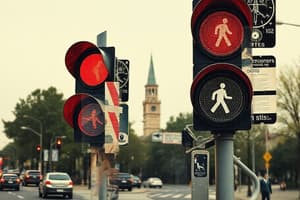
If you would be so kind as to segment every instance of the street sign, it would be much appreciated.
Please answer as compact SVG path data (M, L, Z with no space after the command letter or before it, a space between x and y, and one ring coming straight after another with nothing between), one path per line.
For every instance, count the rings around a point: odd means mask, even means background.
M252 109L252 123L257 124L261 123L272 124L276 122L276 118L277 114L276 113L277 106L276 97L277 99L276 92L276 60L274 56L253 56L253 66L249 65L250 66L243 67L243 70L247 75L251 81L254 93L253 92Z
M162 142L162 132L155 132L153 133L152 134L152 142Z
M117 66L116 75L118 81L120 85L119 86L120 94L119 94L121 101L125 102L128 101L129 91L129 60L123 60L125 59L119 60L118 58L117 62Z
M58 161L58 150L56 149L52 149L51 156L51 161L56 162Z
M265 152L263 156L264 160L267 162L268 162L272 159L272 155L268 152Z
M192 195L192 200L200 200L198 199L204 200L208 200L209 198L209 152L205 150L193 150L191 154L191 173L192 187L191 191Z
M165 144L181 144L182 142L182 133L180 132L163 132L162 143Z
M275 0L245 0L250 8L253 18L253 29L251 37L252 38L251 45L252 48L270 48L275 46L275 30L276 26L275 19Z
M120 106L122 109L122 113L120 115L120 124L119 131L120 129L119 138L119 145L127 145L128 143L129 138L128 135L129 131L128 122L128 105L126 104L120 104Z

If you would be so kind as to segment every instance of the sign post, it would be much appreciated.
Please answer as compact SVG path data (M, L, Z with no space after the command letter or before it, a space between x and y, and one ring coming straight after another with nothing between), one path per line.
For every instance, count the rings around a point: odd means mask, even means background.
M209 152L205 150L193 150L191 154L191 170L192 176L191 174L192 184L192 200L208 200L209 198Z

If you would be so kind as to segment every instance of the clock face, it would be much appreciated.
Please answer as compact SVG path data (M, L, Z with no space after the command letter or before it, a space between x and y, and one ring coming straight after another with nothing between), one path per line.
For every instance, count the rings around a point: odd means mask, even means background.
M156 111L156 106L151 106L151 110L152 112Z
M247 4L248 4L251 10L253 17L253 28L258 28L262 27L266 25L271 21L274 16L275 12L274 0L247 0Z
M130 64L122 61L120 61L118 62L117 75L117 79L120 85L120 88L123 88L128 83L129 77L129 72L128 65Z

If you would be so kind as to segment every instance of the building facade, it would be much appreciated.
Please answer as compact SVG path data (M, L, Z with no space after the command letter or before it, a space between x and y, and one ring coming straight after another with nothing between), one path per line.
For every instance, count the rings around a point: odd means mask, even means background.
M151 56L147 82L145 86L145 99L143 102L143 121L144 125L143 132L143 136L146 137L150 135L155 132L159 131L160 129L160 124L161 110L160 105L161 107L161 102L158 98L158 85L156 81L154 70L153 59L151 54Z

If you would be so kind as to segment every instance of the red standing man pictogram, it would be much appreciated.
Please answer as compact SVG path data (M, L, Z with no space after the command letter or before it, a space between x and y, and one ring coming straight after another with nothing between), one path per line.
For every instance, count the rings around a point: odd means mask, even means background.
M82 119L84 120L91 121L93 128L94 129L98 128L97 127L97 123L101 125L103 125L103 122L97 117L97 113L96 109L94 109L91 111L91 115L88 117L83 117Z

